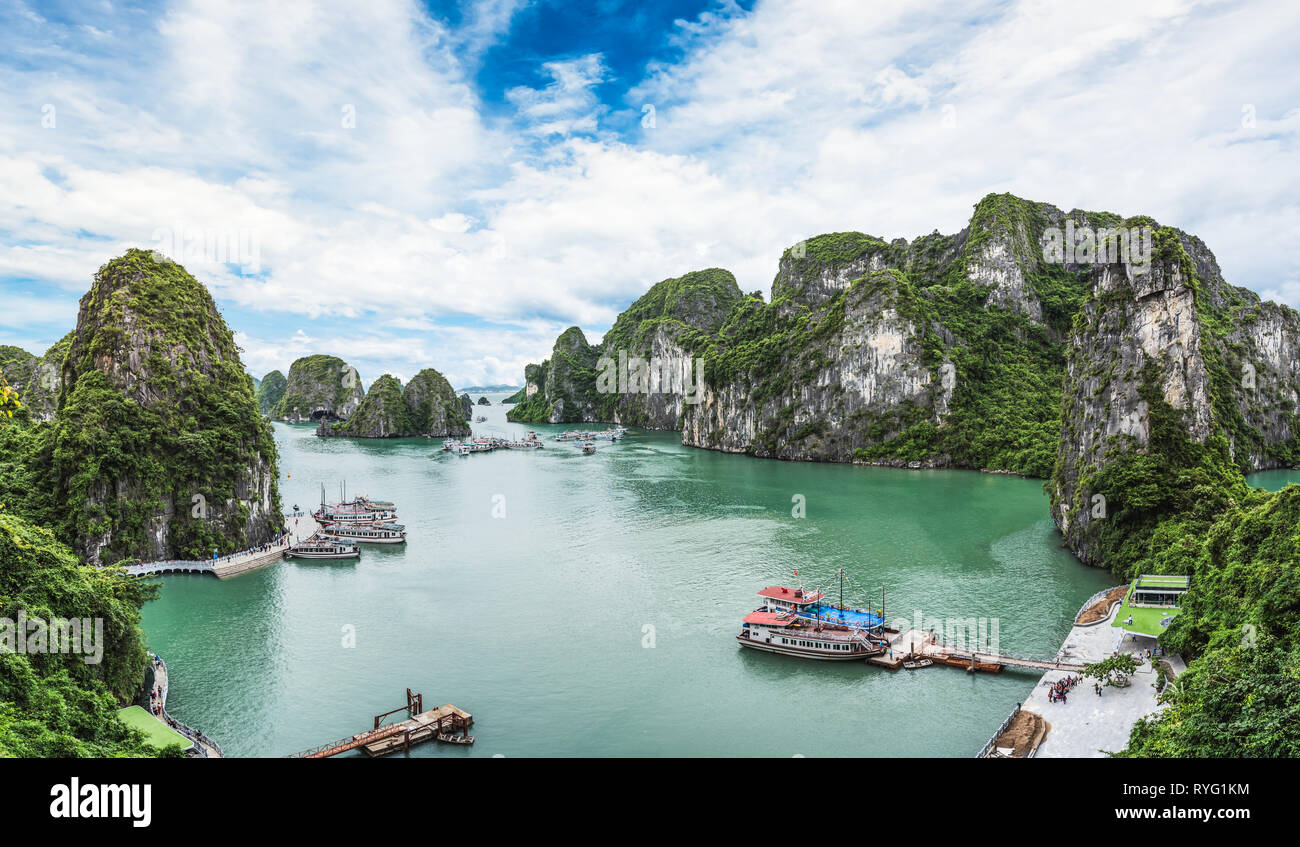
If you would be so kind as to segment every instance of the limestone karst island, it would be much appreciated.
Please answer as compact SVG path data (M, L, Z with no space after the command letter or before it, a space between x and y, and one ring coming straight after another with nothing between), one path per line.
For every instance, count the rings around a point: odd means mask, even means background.
M414 774L380 761L371 777L348 780L285 758L789 759L800 784L826 775L807 758L886 770L865 784L868 805L904 819L933 804L970 806L981 823L1021 827L1025 809L1065 809L1034 820L1079 837L1118 819L1236 824L1281 812L1281 789L1257 760L1300 757L1300 321L1298 9L1280 2L1167 5L1091 12L1026 0L889 6L751 0L656 3L379 0L364 7L318 0L284 7L163 0L136 7L26 3L4 10L0 275L0 760L22 816L170 833L260 821L235 781L272 777L277 809L328 829L320 797L340 797L354 817L407 816ZM644 814L657 799L571 783L562 796ZM422 763L472 802L504 792L447 761ZM166 765L122 762L154 758L240 760ZM988 766L1007 758L1068 760L1052 765Z

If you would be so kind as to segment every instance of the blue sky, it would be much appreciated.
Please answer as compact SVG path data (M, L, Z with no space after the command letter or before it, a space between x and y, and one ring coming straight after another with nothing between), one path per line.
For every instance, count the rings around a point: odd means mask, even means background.
M558 332L575 323L596 339L623 308L657 280L710 265L732 269L744 290L768 290L782 249L820 231L859 230L890 238L961 229L980 196L1002 190L1062 206L1146 214L1196 233L1215 251L1228 280L1300 306L1300 172L1295 161L1300 85L1291 54L1300 37L1300 12L1288 2L1099 2L1087 8L1035 2L864 3L809 0L638 3L495 0L479 3L391 0L265 5L217 0L173 2L8 3L0 12L0 341L41 352L75 324L77 301L97 267L130 246L162 248L209 285L256 376L318 351L355 363L367 383L386 371L403 378L432 365L458 384L521 381L523 364L545 358Z

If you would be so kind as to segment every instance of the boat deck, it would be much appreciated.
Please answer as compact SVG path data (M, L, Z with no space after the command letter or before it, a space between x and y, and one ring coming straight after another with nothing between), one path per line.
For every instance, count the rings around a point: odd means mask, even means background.
M819 619L824 623L842 624L861 629L874 629L883 625L885 621L883 616L862 610L850 609L840 609L828 604L819 603L799 609L798 615L802 618Z

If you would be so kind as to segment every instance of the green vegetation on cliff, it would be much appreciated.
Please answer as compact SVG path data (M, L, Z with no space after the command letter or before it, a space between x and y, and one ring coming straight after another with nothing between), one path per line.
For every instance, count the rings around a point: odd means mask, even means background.
M295 360L291 365L285 390L279 401L270 412L270 416L277 419L301 420L346 418L365 395L356 372L340 358L322 354L314 354Z
M86 664L84 654L47 652L10 652L0 648L0 757L92 757L153 756L158 754L144 744L141 736L118 721L116 709L132 699L142 685L147 661L138 624L140 607L157 591L153 584L127 576L118 569L101 569L83 564L49 532L0 510L0 616L16 623L19 613L46 621L88 618L103 620L103 658L99 664Z
M58 487L55 525L58 535L95 560L173 555L188 559L241 549L269 537L279 524L280 505L276 479L276 454L271 428L261 417L231 334L206 288L177 264L155 261L148 251L133 250L101 267L82 303L78 327L65 359L62 394L53 432L52 465ZM256 525L246 501L260 503ZM202 497L203 512L194 515L194 496ZM166 543L157 541L166 520ZM269 490L268 502L261 504L262 490Z
M538 388L530 397L526 387L504 402L517 404L508 414L508 420L527 422L575 422L587 420L619 421L631 425L664 426L647 408L644 395L597 391L598 364L602 356L613 362L621 362L620 355L649 359L659 356L691 356L726 319L741 295L733 275L724 269L711 268L660 281L620 314L599 345L590 345L579 327L568 328L556 341L551 358L539 365L529 365L525 372L526 383ZM677 425L675 412L670 425Z
M400 381L386 373L373 383L365 397L348 420L334 423L322 422L317 435L374 438L428 436L434 437L468 435L471 429L465 422L463 403L468 402L468 397L457 398L449 382L436 369L422 369L403 389Z
M1145 440L1117 432L1070 464L1064 460L1086 427L1102 425L1096 420L1066 420L1062 430L1062 453L1048 490L1074 493L1074 500L1052 506L1065 509L1077 545L1126 581L1142 573L1190 575L1191 585L1177 617L1160 639L1163 647L1188 659L1188 670L1162 695L1169 708L1135 725L1125 755L1174 757L1249 756L1295 757L1300 751L1300 687L1300 486L1269 494L1249 487L1243 472L1251 468L1250 454L1267 459L1293 455L1293 441L1270 444L1240 412L1244 345L1233 341L1243 311L1260 308L1252 295L1222 283L1198 241L1165 226L1154 232L1156 275L1142 284L1177 297L1180 285L1191 291L1199 343L1183 348L1183 359L1172 359L1168 347L1122 377L1136 386L1137 408L1144 412ZM1103 294L1090 310L1091 327L1081 316L1076 335L1104 340L1124 329L1137 294L1123 286ZM1183 385L1198 352L1204 364L1208 431L1197 425ZM1075 359L1076 379L1085 380L1106 364L1094 353ZM1104 512L1083 523L1091 504L1083 499L1095 493L1104 495ZM1171 374L1183 404L1176 409L1168 399ZM1204 254L1195 259L1184 245Z
M401 382L389 374L384 374L373 383L361 403L347 421L322 424L321 434L363 437L397 437L414 435L416 431L415 417L403 398Z
M573 422L591 419L593 407L610 395L601 395L596 391L597 363L600 356L600 348L589 344L580 328L573 326L564 331L557 339L550 359L543 364L547 389L536 392L507 413L508 420L526 422Z
M1300 563L1300 486L1293 485L1275 493L1253 491L1231 507L1200 536L1171 536L1178 549L1158 563L1171 573L1193 573L1192 586L1183 601L1182 610L1160 642L1190 659L1187 669L1164 695L1169 708L1135 726L1126 755L1173 757L1295 757L1300 754Z
M260 412L264 415L269 416L283 397L287 387L287 379L279 370L273 370L264 376L256 390L255 395Z
M403 399L411 411L416 433L435 437L470 435L471 429L465 421L470 415L465 412L464 405L469 397L458 398L448 380L438 370L427 368L418 372L409 382L403 392Z

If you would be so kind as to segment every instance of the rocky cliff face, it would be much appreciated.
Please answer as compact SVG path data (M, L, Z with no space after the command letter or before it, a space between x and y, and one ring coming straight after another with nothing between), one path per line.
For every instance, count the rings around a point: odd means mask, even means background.
M1068 221L1094 226L1119 219L1115 216L1061 210L1006 195L991 195L978 204L969 226L959 233L889 241L860 233L832 233L798 243L781 255L770 304L757 294L742 296L730 274L716 269L661 283L620 317L596 353L627 347L632 354L703 360L705 387L697 403L684 403L681 395L625 392L610 400L585 388L592 355L569 338L564 346L581 379L556 380L555 359L526 369L526 399L512 413L513 420L608 420L683 431L683 443L710 449L794 459L1007 469L1040 476L1050 474L1057 442L1066 333L1087 292L1086 262L1044 260L1041 242L1045 232Z
M568 329L557 338L551 357L540 365L529 365L525 370L527 399L507 412L507 418L512 421L556 423L597 419L600 398L596 391L596 365L600 355L600 349L589 344L581 329L575 326Z
M274 443L269 425L260 417L232 336L205 287L178 265L156 262L149 251L132 250L102 267L81 303L76 327L63 363L61 391L53 438L54 472L59 484L64 533L87 561L106 563L129 557L146 559L193 558L240 549L265 541L276 532L281 520Z
M1076 321L1069 342L1061 437L1050 491L1054 518L1071 549L1089 563L1108 564L1118 537L1138 535L1133 524L1151 523L1173 511L1175 493L1168 482L1182 475L1214 475L1227 461L1243 472L1300 463L1295 414L1300 382L1300 315L1287 307L1261 302L1253 292L1227 285L1212 254L1198 238L1150 222L1155 232L1156 254L1151 270L1139 274L1123 264L1099 264L1091 275L1091 298Z
M889 241L860 233L832 233L793 245L779 259L771 303L715 285L715 308L674 313L656 288L621 316L599 347L590 346L576 327L565 332L548 361L526 368L525 398L511 413L511 419L555 422L602 420L681 430L685 445L790 459L981 468L1052 478L1053 513L1071 545L1088 559L1088 519L1099 478L1132 492L1133 468L1106 457L1142 456L1146 475L1162 462L1196 470L1184 482L1217 478L1219 435L1227 461L1243 471L1299 463L1300 321L1295 312L1225 283L1214 257L1200 240L1145 218L1059 208L1006 195L990 195L978 203L968 226L958 233ZM681 403L681 398L600 393L598 360L620 346L643 354L694 355L705 362L705 387L699 404ZM1128 515L1158 507L1130 493Z
M415 425L411 411L404 400L400 381L388 374L384 374L374 382L361 402L346 421L333 423L322 419L316 434L323 437L336 436L374 438L407 437L415 435Z
M601 420L658 429L679 429L682 410L694 373L689 369L698 350L723 323L741 294L732 274L716 267L661 281L621 314L599 345L590 345L579 328L573 326L558 338L550 359L540 365L529 365L525 371L525 385L516 407L507 416L512 420L553 423L589 420Z
M461 404L447 380L437 370L425 369L418 373L404 389L398 380L387 373L373 383L361 404L345 422L321 422L316 433L324 438L334 436L376 438L427 436L438 437L469 435L471 429L463 417Z
M39 357L17 347L0 346L0 369L10 384L18 393L23 406L36 421L53 421L61 388L63 360L72 339L71 332Z
M781 331L775 336L783 342L749 367L735 368L732 358L713 359L715 382L708 382L701 404L686 407L682 442L712 449L794 459L852 460L854 451L869 444L867 428L856 422L882 419L906 409L920 420L939 419L937 406L950 402L951 392L926 363L925 325L906 280L895 270L823 268L814 278L814 285L790 295L782 282L798 278L787 266L779 276L773 306L750 305L757 312L786 312L795 325L805 321L811 334L797 341ZM836 280L853 275L858 282L851 288L835 288ZM743 350L744 344L723 344L728 354ZM824 306L829 298L836 301L833 307Z
M468 422L472 410L468 406L468 395L458 398L448 380L438 371L430 368L421 370L406 386L403 396L406 403L412 411L418 434L434 437L468 436L472 432Z
M318 354L297 359L291 366L284 393L271 412L272 418L294 422L346 420L354 413L366 396L357 370L336 357Z
M273 370L264 376L258 383L255 390L255 395L261 414L269 416L283 397L287 388L287 379L279 370Z

